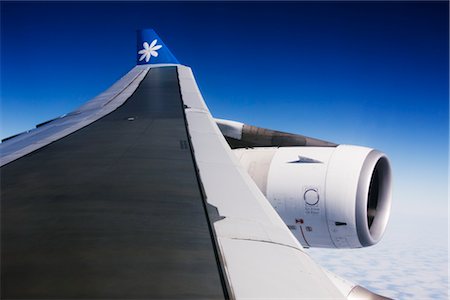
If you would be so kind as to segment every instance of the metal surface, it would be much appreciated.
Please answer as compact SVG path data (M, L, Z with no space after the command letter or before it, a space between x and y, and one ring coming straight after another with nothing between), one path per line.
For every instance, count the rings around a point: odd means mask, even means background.
M179 88L176 67L151 69L136 91L121 107L90 125L6 165L1 168L1 299L69 299L119 299L217 299L225 297L204 206L188 141Z
M348 296L347 297L348 300L392 300L391 298L385 297L374 293L361 286L355 286L350 292Z
M217 208L219 219L214 222L214 229L230 288L230 294L237 299L344 299L344 297L323 271L306 253L236 158L203 101L190 68L183 66L178 66L181 93L185 104L185 112L195 158L206 197L207 203Z
M390 163L386 155L376 150L370 152L365 160L360 172L361 172L356 193L356 226L360 242L364 246L369 246L378 242L384 234L390 216L392 197L392 173ZM372 179L376 177L376 182Z
M267 183L268 175L272 160L278 148L274 147L266 148L262 147L252 148L253 149L244 148L234 149L233 152L236 156L242 166L247 172L264 195L267 197Z
M257 147L277 147L300 146L325 147L336 147L337 144L301 135L277 131L258 127L244 124L242 128L241 137L240 139L236 139L236 137L227 135L226 125L225 127L223 123L220 128L231 148L236 149L236 148Z
M72 112L63 116L54 119L37 125L35 129L32 129L12 137L7 138L0 145L0 166L5 165L66 136L94 122L115 110L125 102L135 91L138 86L149 70L150 66L136 66L104 92L94 98Z

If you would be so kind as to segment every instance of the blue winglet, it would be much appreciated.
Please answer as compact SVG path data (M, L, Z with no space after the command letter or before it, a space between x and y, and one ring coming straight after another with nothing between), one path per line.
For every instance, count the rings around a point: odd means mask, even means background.
M161 39L156 33L153 29L145 29L137 31L137 64L139 65L168 63L179 64L178 60L175 57Z

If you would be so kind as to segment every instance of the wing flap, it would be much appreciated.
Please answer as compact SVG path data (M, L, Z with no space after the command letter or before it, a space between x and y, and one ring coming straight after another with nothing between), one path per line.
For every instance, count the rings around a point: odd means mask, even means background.
M220 241L221 250L224 254L227 271L230 277L230 283L237 298L242 299L345 299L336 289L320 268L313 263L309 256L295 248L283 246L276 244L264 242L256 242L252 240L241 240L237 239L221 238Z

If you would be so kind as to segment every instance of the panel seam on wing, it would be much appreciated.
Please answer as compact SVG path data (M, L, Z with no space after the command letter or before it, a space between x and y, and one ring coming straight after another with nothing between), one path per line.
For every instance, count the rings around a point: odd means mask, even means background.
M244 238L240 238L226 237L220 236L220 238L234 240L238 240L256 242L260 242L265 243L274 244L290 248L300 251L303 253L305 253L305 252L298 248L291 245L286 244L272 241L266 240L253 239L247 238L249 239Z

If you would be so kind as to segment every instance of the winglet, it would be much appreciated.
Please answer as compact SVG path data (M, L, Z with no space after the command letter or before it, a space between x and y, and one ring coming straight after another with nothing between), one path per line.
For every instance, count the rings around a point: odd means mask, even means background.
M153 29L144 29L142 30L138 30L137 35L137 58L136 60L138 65L153 64L159 64L168 63L179 64L178 60L175 57L161 39L156 33Z

